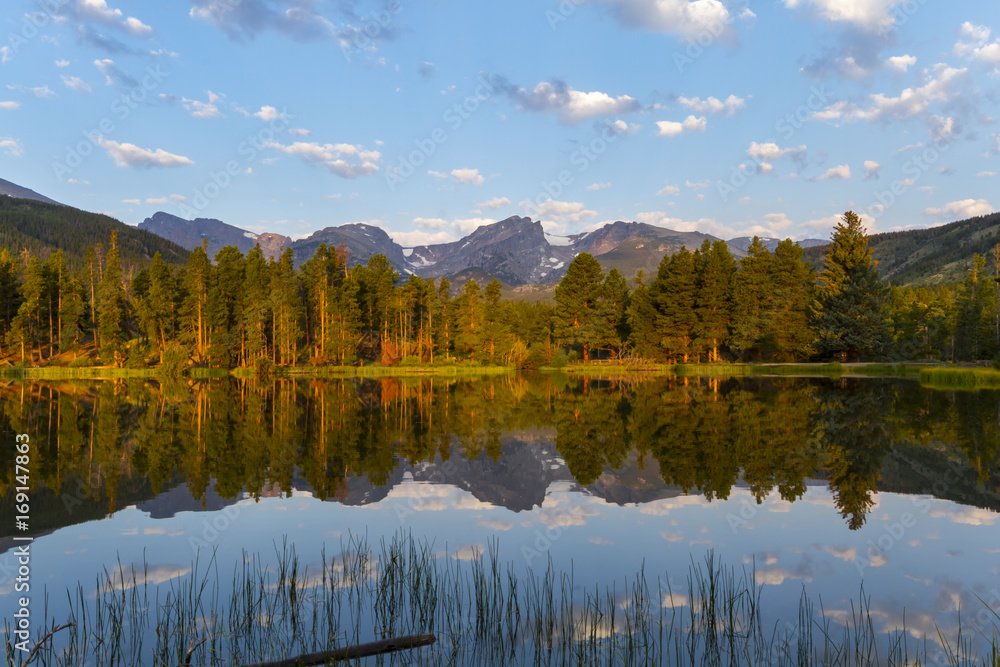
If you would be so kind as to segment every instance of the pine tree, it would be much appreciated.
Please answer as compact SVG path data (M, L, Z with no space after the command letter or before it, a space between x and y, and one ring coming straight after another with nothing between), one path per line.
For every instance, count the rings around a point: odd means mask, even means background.
M973 361L988 357L994 346L992 342L992 308L995 297L995 286L985 267L985 259L977 253L973 255L973 263L964 280L959 286L954 313L954 325L956 341L956 353L960 358Z
M659 344L660 340L656 327L657 315L656 305L650 292L650 287L644 283L644 272L640 270L635 279L627 314L627 322L629 330L629 340L636 354L644 358L659 359L663 358L663 351Z
M650 294L657 311L656 327L662 349L666 352L669 362L674 363L679 360L688 364L690 354L700 351L693 343L697 317L696 311L697 293L694 269L694 257L683 245L678 252L664 257L659 266L657 277L650 286Z
M294 269L292 248L286 248L279 261L271 266L271 283L275 346L278 356L274 363L282 365L290 364L294 365L297 361L299 344L302 334L300 323L301 311L301 299L299 282Z
M112 232L110 247L107 254L106 263L101 280L98 286L98 326L101 355L104 363L121 367L124 363L123 351L126 332L123 325L125 313L125 295L116 234Z
M243 339L242 320L242 297L241 290L245 280L245 260L241 252L234 246L224 246L216 255L206 307L206 312L211 335L212 346L209 351L214 363L222 367L231 367L239 358Z
M195 248L190 254L185 273L184 286L187 295L183 305L184 326L199 361L204 361L210 342L207 305L211 279L211 265L207 253L207 238L201 246Z
M706 238L700 250L695 253L697 296L697 323L694 330L698 347L707 350L709 362L719 362L719 348L727 342L729 328L732 316L733 285L736 272L736 263L724 241L709 242Z
M483 312L481 288L475 280L469 279L464 285L455 305L455 331L454 344L456 352L472 359L476 351L480 349L483 333Z
M452 347L454 311L453 303L450 292L451 285L447 278L441 278L438 284L436 304L436 311L434 331L435 346L444 353L446 360L450 360L450 356Z
M174 301L175 283L170 269L163 260L161 255L158 251L153 258L150 274L149 285L140 307L140 315L144 323L148 337L156 346L162 364L168 340L173 335Z
M809 306L813 298L813 272L810 266L802 260L803 251L800 246L786 238L778 245L773 254L771 277L771 297L767 317L767 329L765 345L779 361L791 361L805 359L812 355L815 335L810 324Z
M606 276L603 287L604 298L607 305L607 323L603 329L610 335L605 343L611 350L613 358L620 358L624 346L629 337L628 315L630 304L630 295L627 282L617 268L612 268Z
M890 338L887 322L888 288L879 276L868 245L868 238L859 216L849 210L835 229L820 278L821 286L812 306L812 319L818 335L817 347L822 352L848 361L864 357L878 357L886 351Z
M555 289L554 334L559 343L582 347L584 362L589 361L591 348L600 347L611 338L607 301L604 296L604 274L599 262L590 253L581 253L571 262L566 274Z
M268 344L271 319L270 283L267 262L258 243L246 256L245 281L242 293L243 318L246 330L246 339L243 357L243 366L250 366L260 359L268 356Z
M21 300L19 289L19 270L16 261L5 248L0 248L0 341L6 337L10 329L12 321L19 309Z
M745 358L752 351L757 351L757 358L760 359L764 337L768 327L768 315L770 307L770 280L773 262L773 255L755 235L745 257L740 262L740 269L734 278L733 317L731 335L729 345L733 351Z
M24 281L21 289L23 300L18 310L17 315L13 318L8 336L8 344L17 346L20 350L21 361L33 360L34 350L42 341L42 330L41 332L44 295L45 288L41 264L37 257L31 256L27 259L24 275ZM39 361L41 361L41 352L39 352Z

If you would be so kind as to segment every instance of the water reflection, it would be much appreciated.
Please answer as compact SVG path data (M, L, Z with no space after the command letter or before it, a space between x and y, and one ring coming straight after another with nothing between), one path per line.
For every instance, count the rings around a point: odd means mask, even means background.
M284 379L265 384L234 379L168 384L146 381L11 384L0 389L0 424L8 440L13 433L31 433L38 448L33 458L33 529L43 532L97 518L185 485L202 509L216 509L247 494L256 498L307 488L316 498L361 506L385 498L404 477L455 484L482 502L518 511L540 506L551 483L566 469L574 482L613 503L641 503L694 491L709 501L728 498L735 487L747 487L758 505L775 490L784 501L798 501L816 479L826 482L846 526L854 531L864 524L879 491L926 494L994 511L1000 510L999 450L1000 396L994 392L955 393L926 390L911 381L677 378L596 380L559 375L520 374L476 379L420 378L339 381ZM1 448L0 510L13 515L13 448ZM163 501L162 513L191 508Z

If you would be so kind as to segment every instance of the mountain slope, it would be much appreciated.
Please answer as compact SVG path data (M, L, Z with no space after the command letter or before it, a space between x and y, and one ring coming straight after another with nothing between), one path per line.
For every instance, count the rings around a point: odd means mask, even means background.
M160 252L165 261L171 264L185 264L189 251L152 233L137 229L107 216L78 210L71 207L29 200L0 197L0 245L16 256L24 247L43 260L58 250L62 250L67 263L73 270L84 267L86 247L101 244L107 248L112 232L116 230L123 268L133 268L146 266L156 252Z
M61 205L60 203L26 188L0 178L0 195L5 195L12 198L31 200L52 204Z
M139 229L145 230L171 241L188 250L193 250L207 239L208 243L207 253L211 259L225 246L235 246L245 255L259 242L266 258L279 257L285 246L292 242L290 238L275 234L256 234L215 219L199 218L191 221L160 211L138 225Z
M953 283L960 281L971 266L973 254L988 255L1000 240L1000 212L989 215L968 219L933 228L876 234L870 237L869 245L882 277L897 285L925 285ZM827 246L806 249L805 256L818 270L822 269Z
M748 250L754 237L737 237L726 242L734 252L737 249L745 254ZM819 246L824 246L828 244L829 240L815 239L805 239L795 242L804 249ZM774 251L783 239L771 237L759 237L759 239L769 251Z
M351 267L366 263L373 255L384 254L399 272L405 275L411 269L401 246L393 241L383 229L369 225L360 223L326 228L317 232L306 238L292 242L289 246L293 249L295 265L299 265L312 258L320 244L324 243L330 248L335 248L343 243L350 252L348 263Z

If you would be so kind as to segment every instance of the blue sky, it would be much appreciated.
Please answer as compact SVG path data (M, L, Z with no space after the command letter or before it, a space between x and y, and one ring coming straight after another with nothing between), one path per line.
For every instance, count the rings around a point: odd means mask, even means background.
M321 228L355 222L377 223L405 245L453 240L488 222L517 214L539 219L552 234L578 233L621 218L728 237L746 234L826 238L839 215L850 208L861 212L871 232L923 227L992 212L1000 163L1000 6L993 2L909 0L591 0L479 2L387 0L175 0L158 4L131 0L9 0L0 17L0 176L78 208L103 212L134 225L160 209L186 218L213 217L247 229L301 237Z

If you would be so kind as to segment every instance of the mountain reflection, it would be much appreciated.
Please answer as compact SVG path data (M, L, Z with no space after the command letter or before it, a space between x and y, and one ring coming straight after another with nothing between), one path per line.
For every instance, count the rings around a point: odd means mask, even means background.
M999 451L1000 397L996 392L935 392L908 381L684 378L582 379L564 375L521 374L471 379L435 378L386 378L375 380L279 379L269 383L230 379L171 384L142 380L90 383L30 383L0 388L0 423L9 441L14 433L30 433L37 447L32 460L33 527L44 531L100 517L185 485L203 509L226 504L246 494L256 498L306 488L319 499L362 505L382 499L407 471L414 479L462 486L482 501L519 511L540 504L559 470L567 470L578 485L615 503L640 503L682 493L699 493L709 500L727 498L735 486L747 486L759 503L776 490L782 499L796 501L810 484L827 483L848 528L861 528L879 490L935 496L1000 511ZM2 447L2 511L13 511L14 449Z

